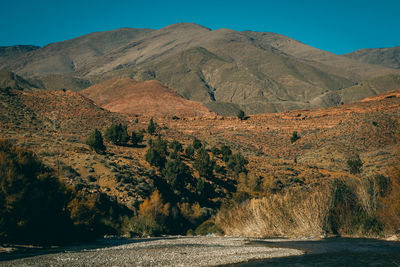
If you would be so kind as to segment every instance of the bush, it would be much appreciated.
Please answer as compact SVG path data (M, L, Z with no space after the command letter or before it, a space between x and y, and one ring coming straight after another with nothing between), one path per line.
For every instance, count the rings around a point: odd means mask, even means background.
M223 145L222 145L220 149L220 151L222 155L223 160L226 162L228 162L229 159L232 154L232 152L229 146Z
M167 162L164 169L163 170L163 174L166 179L171 186L173 190L180 192L184 189L185 183L185 181L190 180L191 176L191 173L189 167L180 160L179 159L175 159Z
M165 165L166 159L166 157L160 154L160 153L156 148L152 147L150 147L147 151L145 155L145 158L148 163L152 166L154 166L160 169L163 169Z
M221 151L215 146L214 145L211 149L211 153L215 156L217 156L221 154Z
M106 140L109 141L110 141L116 145L126 145L127 143L130 139L130 137L127 131L127 127L122 125L123 124L115 125L114 124L109 127L106 130L104 135Z
M237 117L241 120L245 120L246 118L245 112L243 110L239 110L237 114Z
M353 157L347 160L347 164L349 168L350 173L353 174L357 174L361 173L361 170L363 163L360 158L358 154L355 154Z
M193 140L193 144L192 144L194 149L197 150L203 147L203 145L201 141L196 138Z
M293 143L300 139L300 137L297 132L298 131L294 131L292 134L291 140L290 138L291 143Z
M147 132L152 135L155 133L158 127L157 123L154 122L152 117L149 122L149 124L147 128Z
M137 132L133 131L131 137L131 141L133 146L136 146L141 145L139 144L143 142L143 140L144 136L142 132Z
M186 156L190 158L194 156L194 151L195 151L193 146L192 145L188 145L185 150L185 152Z
M97 129L95 129L91 134L87 140L86 143L90 148L96 151L96 153L101 153L105 151L106 149L106 148L103 142L103 138L101 132Z
M245 167L248 163L247 159L240 153L238 153L231 156L230 157L227 164L227 167L232 170L235 174L237 177L239 174L240 173L247 173L247 169Z
M176 140L174 140L169 144L169 148L173 150L174 153L182 152L183 151L183 147L181 143Z
M199 151L194 163L194 168L199 172L200 176L207 177L212 177L214 168L216 164L215 160L211 160L207 151L203 148L202 147Z

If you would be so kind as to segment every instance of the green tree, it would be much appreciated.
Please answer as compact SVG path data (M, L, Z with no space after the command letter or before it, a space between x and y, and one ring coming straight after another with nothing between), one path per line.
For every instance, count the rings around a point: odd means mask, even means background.
M216 164L215 160L211 160L209 155L205 149L201 147L198 151L198 153L194 163L194 168L199 172L200 176L207 177L212 177L214 168Z
M149 122L149 124L147 128L147 132L152 135L155 133L158 127L157 123L154 122L152 117Z
M167 162L164 169L163 170L163 174L166 179L173 189L179 192L183 190L185 185L185 181L189 181L191 177L191 173L189 167L178 158L177 159L168 161Z
M98 153L104 152L106 149L106 148L103 142L103 138L101 132L97 129L95 129L91 134L87 140L86 143L90 148L94 150Z
M246 118L245 112L243 110L239 110L237 114L237 117L241 120L245 120Z
M127 131L127 127L122 125L123 124L115 125L114 124L112 125L106 129L104 136L107 141L110 141L116 145L126 145L127 143L130 139L130 137Z
M132 131L131 140L133 146L138 146L141 142L142 144L143 140L144 136L142 132L138 132Z
M349 168L351 174L357 174L361 173L361 170L363 163L360 158L358 154L355 154L355 155L347 160L347 164Z
M158 150L153 147L150 147L147 151L145 155L145 158L148 163L152 166L154 166L160 169L163 169L165 165L166 159L166 157L160 154Z

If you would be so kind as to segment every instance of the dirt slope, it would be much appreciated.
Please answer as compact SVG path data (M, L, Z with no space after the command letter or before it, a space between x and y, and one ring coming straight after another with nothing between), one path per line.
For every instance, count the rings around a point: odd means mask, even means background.
M167 116L208 116L213 114L207 108L198 102L187 100L181 96L172 89L154 80L150 81L140 82L130 79L122 79L118 78L98 83L80 92L91 99L100 106L113 112L117 112L141 115L154 116L160 117Z

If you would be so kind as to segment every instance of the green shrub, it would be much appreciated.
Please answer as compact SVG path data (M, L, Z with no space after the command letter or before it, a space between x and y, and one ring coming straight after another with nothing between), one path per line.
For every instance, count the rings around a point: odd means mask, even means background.
M200 148L194 163L194 168L199 172L200 176L207 177L212 177L214 168L216 164L215 160L211 160L208 153L207 152L204 148Z
M186 181L190 180L191 176L191 173L189 167L179 159L178 159L168 161L167 162L164 169L163 170L163 174L166 179L171 186L173 190L180 192L184 189L185 184L185 180Z
M158 127L157 123L154 122L152 117L149 122L149 124L147 128L147 132L152 135L155 133Z
M297 132L298 131L294 131L292 134L291 140L290 138L291 143L293 143L300 139L300 137Z
M173 150L174 153L178 153L183 151L183 147L181 143L174 139L169 145L169 148Z
M213 234L217 233L217 227L213 221L209 220L208 220L204 222L199 226L194 231L196 235L204 235Z
M98 153L101 153L105 151L106 149L106 147L103 142L103 138L101 132L97 129L95 129L91 134L87 140L86 143L90 148L94 150Z
M361 170L363 163L360 158L358 154L355 154L353 157L347 160L347 164L349 168L350 173L353 174L357 174L361 173Z
M241 120L245 120L246 118L245 112L243 110L239 110L237 114L237 117Z
M247 173L247 169L246 169L245 165L249 164L248 163L247 159L240 153L238 153L231 156L230 157L227 164L227 167L232 170L235 174L237 177L239 174L240 173Z
M130 139L130 137L127 131L127 127L122 125L123 124L115 125L113 124L107 128L104 134L105 139L108 141L110 141L116 145L126 145L127 143Z
M193 141L192 145L195 150L197 150L203 147L203 145L201 141L199 139L195 138Z
M223 160L226 162L228 162L229 159L232 154L232 152L229 146L223 145L222 145L220 149L220 151L222 155Z
M131 137L131 141L133 146L136 146L141 145L139 144L143 142L143 140L144 136L142 132L137 132L133 131Z
M186 156L190 158L194 156L194 151L195 153L194 147L192 145L188 145L185 150L185 152Z

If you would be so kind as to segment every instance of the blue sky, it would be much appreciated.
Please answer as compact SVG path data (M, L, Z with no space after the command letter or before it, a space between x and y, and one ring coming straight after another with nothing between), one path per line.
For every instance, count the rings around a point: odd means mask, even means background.
M30 44L43 46L49 43L69 39L92 32L110 30L123 27L158 29L171 24L181 22L194 22L212 29L228 28L240 31L245 30L276 32L296 39L314 47L340 54L363 48L391 47L400 45L400 0L346 0L272 0L258 0L235 1L216 0L190 1L166 0L162 1L154 0L129 1L125 0L104 1L100 0L63 1L33 0L9 1L4 0L2 4L2 10L0 18L0 46L6 46L20 44Z

